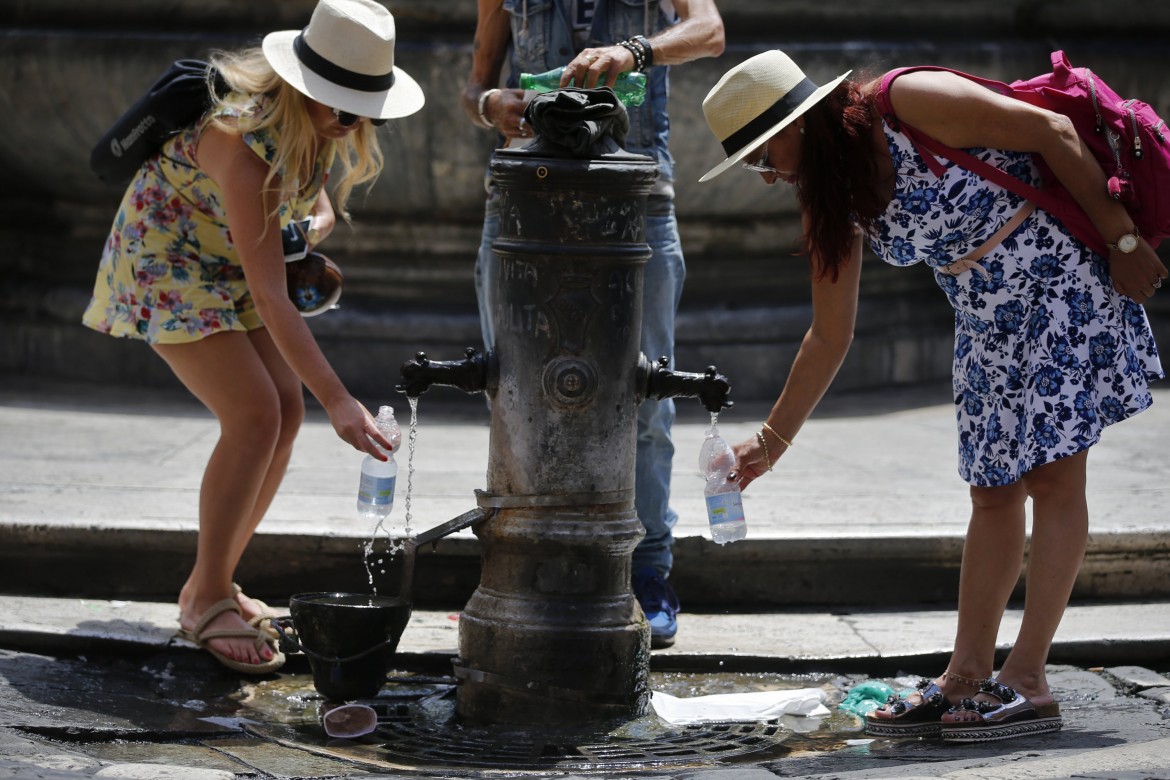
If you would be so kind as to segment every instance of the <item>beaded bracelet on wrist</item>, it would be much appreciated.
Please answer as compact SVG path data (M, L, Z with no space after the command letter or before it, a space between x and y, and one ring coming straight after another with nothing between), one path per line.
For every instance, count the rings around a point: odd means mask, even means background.
M769 472L773 470L773 466L765 439L762 432L755 434L763 450L767 469Z
M765 421L762 426L764 430L770 433L780 442L784 444L787 448L791 448L793 445L792 441L782 436L773 429L768 422Z
M643 55L643 66L640 70L647 70L653 66L653 49L648 39L642 35L635 35L631 40L641 46Z
M625 48L634 56L634 65L633 70L637 71L641 71L642 63L642 58L640 50L632 43L627 41L620 44Z
M645 71L647 66L646 59L646 50L642 43L636 37L629 40L633 44L638 51L638 71Z
M641 46L631 40L622 41L617 44L629 51L634 58L634 70L639 71L643 71L645 59Z

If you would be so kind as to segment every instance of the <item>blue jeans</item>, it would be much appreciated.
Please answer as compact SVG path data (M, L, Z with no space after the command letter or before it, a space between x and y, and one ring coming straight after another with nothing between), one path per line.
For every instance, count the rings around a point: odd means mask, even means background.
M669 506L671 470L674 447L670 434L675 415L673 399L660 401L648 400L639 405L637 421L635 492L635 509L647 533L633 553L633 567L654 566L664 577L669 574L672 564L672 531L678 516ZM653 362L666 355L674 366L674 324L685 276L685 266L675 215L672 206L667 214L646 216L646 239L653 253L644 270L641 350ZM475 269L475 283L485 348L490 350L494 344L494 332L491 320L498 273L498 261L491 249L500 227L497 199L493 196L487 200L482 237Z

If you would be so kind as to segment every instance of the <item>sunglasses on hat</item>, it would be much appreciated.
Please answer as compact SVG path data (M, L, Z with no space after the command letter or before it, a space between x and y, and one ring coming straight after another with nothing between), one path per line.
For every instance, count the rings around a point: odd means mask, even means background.
M339 125L347 128L352 126L365 117L362 117L355 114L334 108L332 111L337 120ZM381 119L367 118L371 125L378 127L385 125L389 119Z

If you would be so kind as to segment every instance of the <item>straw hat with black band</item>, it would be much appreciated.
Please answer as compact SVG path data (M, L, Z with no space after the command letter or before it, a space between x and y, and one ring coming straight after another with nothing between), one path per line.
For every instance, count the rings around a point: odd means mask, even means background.
M372 0L320 0L305 30L275 31L264 38L261 49L278 75L302 93L328 107L372 119L400 118L415 113L423 106L425 98L417 82L394 63L396 31L393 16L384 6Z
M754 56L728 71L709 92L703 102L703 109L708 125L723 147L728 158L699 178L705 182L723 173L822 99L850 75L850 70L820 88L807 78L801 69L782 51L772 50Z

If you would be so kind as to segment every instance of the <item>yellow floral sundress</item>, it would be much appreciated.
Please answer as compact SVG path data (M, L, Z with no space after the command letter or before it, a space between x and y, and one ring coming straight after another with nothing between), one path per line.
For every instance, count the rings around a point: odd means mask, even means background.
M223 331L249 331L263 326L250 295L240 260L232 241L218 185L197 167L196 148L206 123L202 121L171 138L156 155L143 164L126 191L105 244L92 298L82 318L83 325L112 336L142 339L149 343L189 343ZM308 216L325 182L336 148L329 142L317 158L311 184L279 209L281 227ZM270 129L241 136L250 149L270 164L275 157L278 136Z

